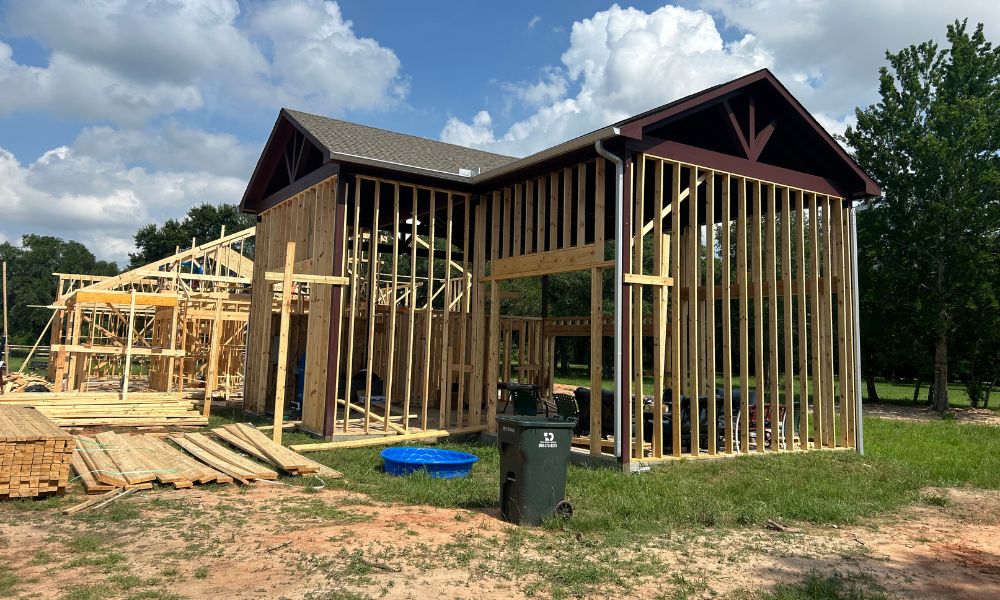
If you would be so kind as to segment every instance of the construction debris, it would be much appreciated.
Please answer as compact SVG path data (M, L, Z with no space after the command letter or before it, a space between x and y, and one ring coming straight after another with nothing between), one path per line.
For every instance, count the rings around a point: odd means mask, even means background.
M53 385L43 377L15 372L4 375L0 387L0 394L4 395L28 392L40 392L51 391Z
M62 431L43 415L33 408L6 406L0 406L0 499L37 496L41 494L64 492L68 481L70 461L73 455L74 443L73 437Z
M135 492L136 488L128 489L115 488L107 492L98 496L89 499L72 507L63 510L63 515L69 515L74 514L83 510L93 509L102 507L116 500Z

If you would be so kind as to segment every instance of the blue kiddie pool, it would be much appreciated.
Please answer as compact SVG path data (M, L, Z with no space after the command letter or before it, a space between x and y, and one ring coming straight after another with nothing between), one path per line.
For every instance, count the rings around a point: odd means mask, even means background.
M397 476L407 475L419 470L425 470L431 477L445 479L458 478L467 476L470 472L474 463L479 460L477 456L467 453L458 451L434 448L404 447L391 447L383 450L380 454L384 462L384 471L389 474Z

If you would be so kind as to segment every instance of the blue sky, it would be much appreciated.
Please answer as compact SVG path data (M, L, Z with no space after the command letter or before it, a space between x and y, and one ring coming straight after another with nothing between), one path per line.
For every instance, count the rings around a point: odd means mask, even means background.
M992 39L1000 10L995 2L979 0L908 4L892 0L696 0L671 4L648 2L420 2L291 0L261 1L213 0L0 0L0 240L18 241L23 233L47 233L84 242L103 258L125 261L138 226L182 215L195 203L237 201L281 105L508 154L524 155L659 104L762 67L770 67L830 131L839 132L852 122L853 107L873 102L884 51L943 35L945 24L958 16L984 22Z
M354 110L342 116L362 120L367 124L437 139L442 124L451 116L470 116L486 105L500 111L504 108L503 92L498 83L534 79L542 66L559 63L559 57L568 45L572 23L611 6L606 2L587 1L565 2L536 2L518 1L487 3L439 1L429 3L352 0L342 0L338 3L358 36L377 39L381 45L392 49L402 59L409 87L406 101L391 111ZM59 118L45 112L21 112L0 118L0 138L3 146L19 157L34 158L74 137L81 127L102 121ZM279 103L250 114L234 115L222 111L184 114L184 121L204 128L235 132L242 138L264 144ZM8 36L2 27L0 39L12 47L14 59L21 64L44 67L51 51L30 36ZM663 2L641 2L628 4L642 10L656 10ZM489 24L480 28L464 26L476 22ZM511 107L507 118L517 117L516 107ZM12 2L0 2L0 6L9 6Z

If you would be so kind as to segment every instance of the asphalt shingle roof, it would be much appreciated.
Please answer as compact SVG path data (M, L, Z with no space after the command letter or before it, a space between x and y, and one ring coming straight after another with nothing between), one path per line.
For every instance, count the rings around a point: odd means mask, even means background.
M357 124L303 112L285 109L288 115L325 147L330 153L356 156L456 174L462 169L480 168L482 173L517 160L516 158Z

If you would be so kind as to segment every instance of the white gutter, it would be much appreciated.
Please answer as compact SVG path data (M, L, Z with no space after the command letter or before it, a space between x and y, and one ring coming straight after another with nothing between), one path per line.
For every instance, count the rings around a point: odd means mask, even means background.
M622 358L623 354L621 333L622 315L622 296L623 274L622 239L615 244L615 265L614 290L615 304L614 327L614 391L615 395L614 408L614 453L616 458L622 458L622 440L620 436L622 419L620 395L622 388ZM615 195L616 217L615 223L618 230L615 235L616 239L621 237L621 227L623 220L623 203L624 167L622 159L604 149L601 139L597 139L594 144L595 149L598 154L614 163L616 167L616 191ZM592 399L595 393L599 394L600 390L592 391Z
M483 183L490 180L546 160L552 158L557 157L565 153L584 148L606 139L620 135L619 127L608 126L520 159L471 177L469 181L473 184Z
M855 370L855 388L857 396L857 404L855 416L856 438L856 449L859 454L864 455L864 431L863 414L860 339L859 291L858 276L858 250L857 237L856 214L869 209L871 205L866 202L851 210L851 222L852 270L853 310L855 335L854 340Z

